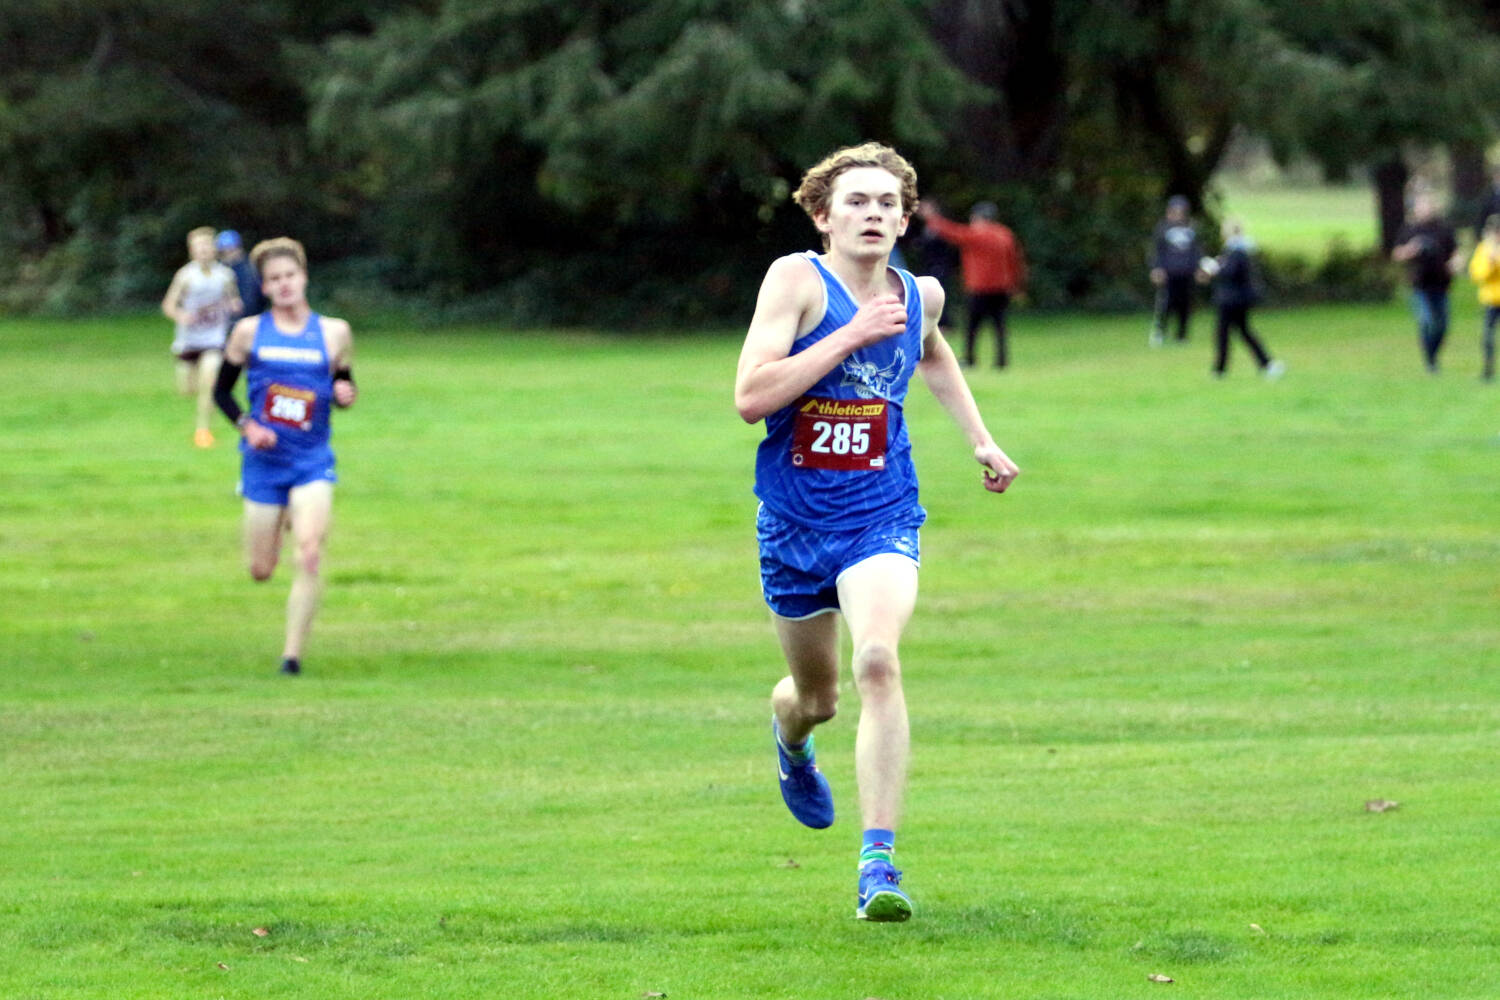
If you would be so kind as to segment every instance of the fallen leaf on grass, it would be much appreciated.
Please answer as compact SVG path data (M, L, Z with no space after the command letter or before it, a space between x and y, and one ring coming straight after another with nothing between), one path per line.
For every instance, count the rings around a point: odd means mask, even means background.
M1174 980L1172 977L1158 973L1152 973L1147 976L1147 979L1152 982L1173 984Z
M1265 930L1259 925L1255 923L1250 923L1249 926L1250 929L1259 934L1266 934Z
M258 937L268 937L270 933L269 930L264 927L257 927L252 930L252 934Z
M796 869L800 868L800 864L790 857L778 867L786 869Z
M222 962L217 963L217 967L222 970L228 970L229 966Z
M1365 810L1368 812L1381 813L1399 808L1399 802L1385 799L1373 799L1365 801Z

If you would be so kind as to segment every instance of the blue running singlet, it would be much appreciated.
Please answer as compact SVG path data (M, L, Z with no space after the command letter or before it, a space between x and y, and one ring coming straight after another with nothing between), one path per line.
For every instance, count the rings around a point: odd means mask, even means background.
M892 267L903 285L907 327L898 335L855 351L813 385L801 398L766 418L766 434L757 451L755 492L765 507L781 518L814 529L849 530L895 519L923 518L904 416L904 401L923 348L923 308L918 284L910 272ZM824 265L818 254L810 251L802 255L817 270L824 288L825 312L816 327L793 342L791 354L799 353L850 322L859 308L842 280Z
M269 310L259 317L255 338L246 363L249 394L249 417L276 432L278 442L273 449L255 450L242 440L241 450L271 463L298 464L329 450L331 431L330 413L333 378L320 317L314 312L300 332L288 334L278 329Z

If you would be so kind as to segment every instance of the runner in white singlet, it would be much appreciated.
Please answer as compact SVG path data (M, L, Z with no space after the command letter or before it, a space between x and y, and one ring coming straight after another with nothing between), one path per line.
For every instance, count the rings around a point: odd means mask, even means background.
M240 301L233 272L215 259L215 229L202 226L188 233L187 242L191 260L177 271L162 301L162 313L176 325L171 350L176 359L177 390L183 395L196 395L196 421L194 444L201 448L210 447L214 441L209 425L213 407L213 390L231 317L240 310Z

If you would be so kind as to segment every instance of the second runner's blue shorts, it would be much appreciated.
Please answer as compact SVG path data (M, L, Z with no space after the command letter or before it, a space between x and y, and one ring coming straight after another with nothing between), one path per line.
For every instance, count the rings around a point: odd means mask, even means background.
M242 454L242 471L240 491L243 498L258 503L282 506L288 505L290 489L320 480L337 482L334 457L331 451L324 450L318 453L302 457L292 465L267 461L251 452Z

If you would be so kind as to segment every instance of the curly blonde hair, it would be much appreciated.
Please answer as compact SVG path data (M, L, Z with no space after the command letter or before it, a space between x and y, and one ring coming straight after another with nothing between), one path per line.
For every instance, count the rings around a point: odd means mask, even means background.
M863 167L877 167L886 170L899 180L903 214L909 215L915 208L918 202L917 174L911 163L890 147L878 142L866 142L859 145L840 149L829 155L806 172L792 198L812 218L829 210L832 188L837 177L848 170Z
M286 237L276 237L258 242L250 252L250 259L257 271L263 270L265 260L272 257L286 257L294 260L303 271L307 272L307 259L304 247L299 241Z

